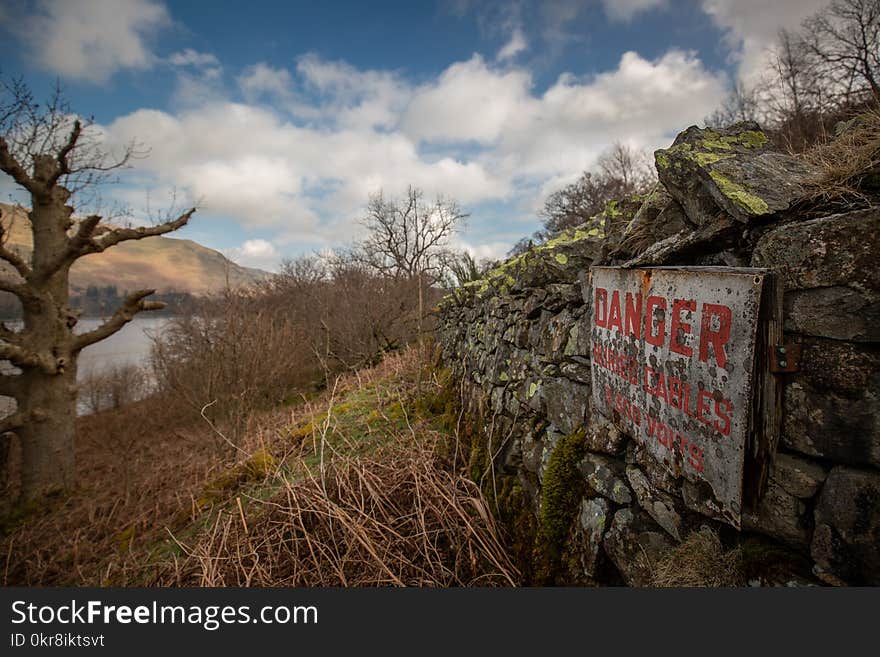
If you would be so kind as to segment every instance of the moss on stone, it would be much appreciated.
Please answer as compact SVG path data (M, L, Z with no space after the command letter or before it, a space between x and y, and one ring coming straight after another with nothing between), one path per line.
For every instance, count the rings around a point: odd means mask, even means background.
M769 213L769 207L765 201L759 197L748 192L743 186L736 183L727 178L717 171L711 171L710 176L721 193L732 201L743 210L753 215L759 215Z
M568 260L568 258L565 254L561 253L557 253L554 257L557 263L563 265L567 264Z
M560 439L552 453L543 478L543 488L541 510L540 531L542 551L547 559L547 564L552 571L558 565L563 546L573 523L582 494L582 479L577 466L586 453L585 428L580 429Z

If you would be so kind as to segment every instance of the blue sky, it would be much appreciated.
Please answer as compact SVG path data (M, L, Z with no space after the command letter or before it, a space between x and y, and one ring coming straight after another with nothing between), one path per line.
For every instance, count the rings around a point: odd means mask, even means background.
M75 111L93 116L110 149L133 139L149 147L151 153L103 194L132 208L134 220L143 220L145 208L166 205L174 190L178 205L198 201L200 209L191 225L178 234L220 250L244 264L273 269L283 257L346 244L359 235L358 218L370 192L401 193L409 183L458 200L472 216L455 243L481 257L497 257L539 226L537 211L546 195L571 181L616 139L649 151L668 144L677 132L704 119L722 100L733 79L756 80L779 28L794 27L824 0L546 0L542 2L476 2L465 0L430 2L180 2L156 0L14 0L0 5L0 73L25 78L40 97L60 78ZM0 180L3 197L13 192L8 180Z

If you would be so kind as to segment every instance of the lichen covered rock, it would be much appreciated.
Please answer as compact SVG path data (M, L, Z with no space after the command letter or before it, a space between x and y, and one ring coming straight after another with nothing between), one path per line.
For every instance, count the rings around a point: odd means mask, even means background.
M655 566L674 545L669 536L645 513L637 509L625 508L616 512L604 542L605 552L617 568L627 585L637 587L651 586L653 580Z
M777 151L756 123L742 122L725 129L715 130L693 126L678 135L671 148L655 151L655 161L660 181L684 209L689 221L699 226L712 222L720 211L743 223L748 223L757 218L787 210L805 194L804 184L816 171L803 161Z
M780 226L764 235L757 244L752 259L752 266L772 268L780 276L785 292L786 330L804 334L837 339L880 342L880 253L875 240L865 238L880 235L880 208L872 208Z
M831 471L821 493L815 512L815 531L813 536L811 552L817 566L816 574L839 578L846 583L880 585L880 473L840 466Z

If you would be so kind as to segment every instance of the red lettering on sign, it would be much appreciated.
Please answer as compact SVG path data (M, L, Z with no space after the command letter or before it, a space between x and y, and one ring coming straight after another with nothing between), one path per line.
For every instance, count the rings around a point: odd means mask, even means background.
M732 411L732 404L729 400L724 399L715 401L715 415L719 418L714 423L714 429L723 435L729 436L731 431L731 421L730 414Z
M710 424L712 421L703 414L711 408L709 403L712 399L712 394L708 391L702 388L698 393L698 402L696 419L705 424Z
M649 296L647 300L646 318L645 341L658 347L662 347L666 338L666 334L665 313L667 305L666 299L658 296ZM659 309L661 313L655 313L655 309ZM661 315L655 318L655 314Z
M598 327L605 328L607 324L607 289L596 287L596 296L594 312L595 320L595 325Z
M702 472L703 468L703 454L702 449L691 442L690 449L690 453L689 464L698 472Z
M613 328L616 327L619 332L623 331L622 324L619 290L614 290L612 294L608 315L607 327L609 331Z
M641 293L634 295L630 292L626 293L626 311L625 315L626 333L635 337L636 341L641 338L642 313L642 300L643 298Z
M683 322L680 314L684 311L693 312L696 310L696 302L692 300L675 299L673 303L671 326L670 349L672 351L690 357L694 354L692 347L688 346L686 341L685 336L691 334L691 327L690 323Z
M699 351L699 359L703 362L708 362L709 343L713 346L715 360L720 367L725 368L727 360L724 345L730 340L731 322L731 311L729 307L722 305L703 303ZM712 318L718 318L718 330L712 328Z

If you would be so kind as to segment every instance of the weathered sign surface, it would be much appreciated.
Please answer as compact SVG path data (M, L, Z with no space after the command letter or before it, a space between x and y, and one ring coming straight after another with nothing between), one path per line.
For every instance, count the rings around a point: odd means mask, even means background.
M752 421L756 342L766 270L705 267L625 269L610 267L592 268L592 384L594 408L645 447L649 454L673 473L699 484L714 515L739 528L743 495L743 469Z

